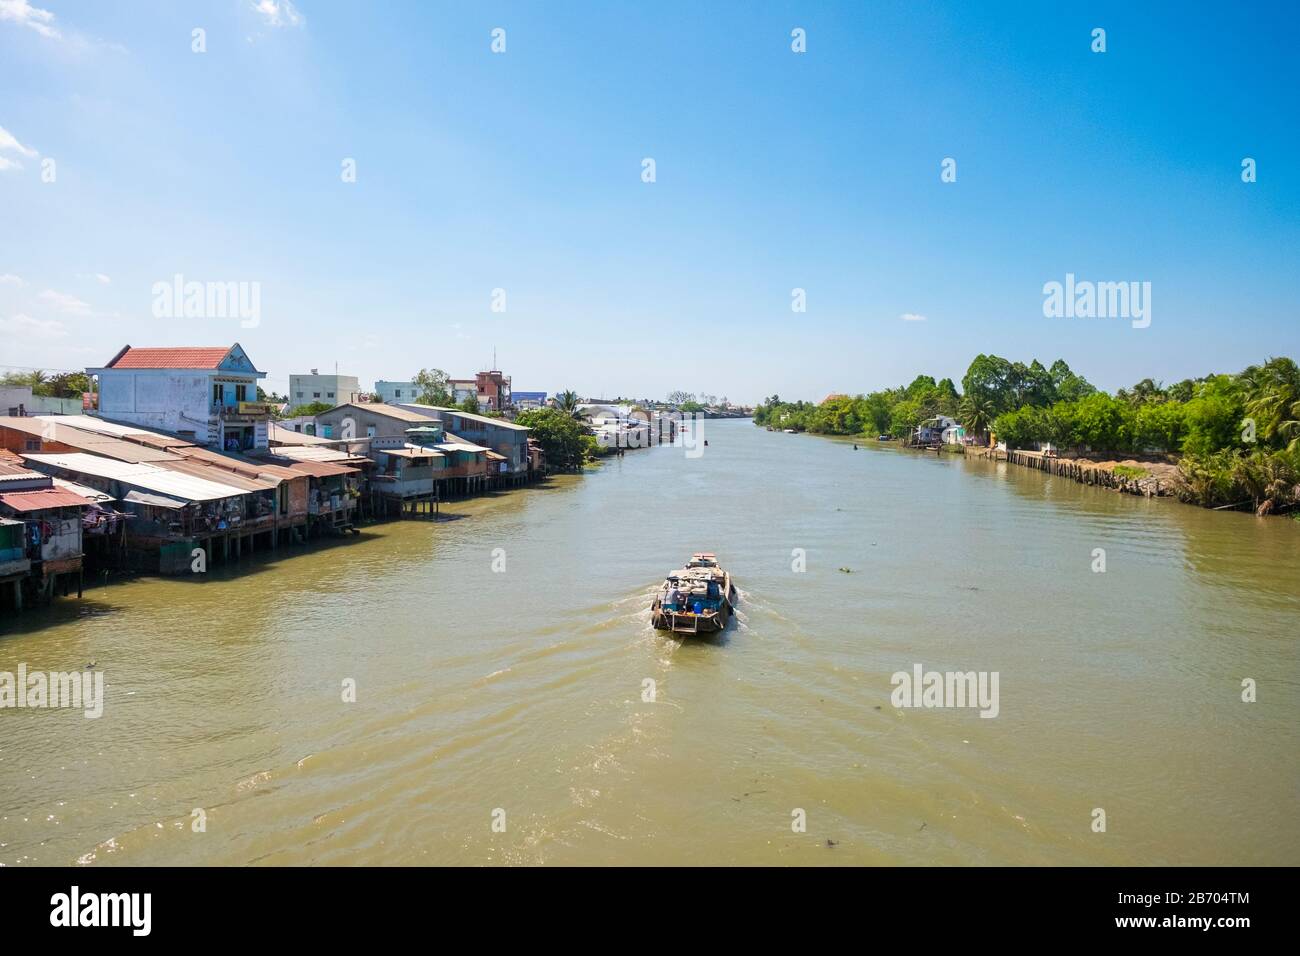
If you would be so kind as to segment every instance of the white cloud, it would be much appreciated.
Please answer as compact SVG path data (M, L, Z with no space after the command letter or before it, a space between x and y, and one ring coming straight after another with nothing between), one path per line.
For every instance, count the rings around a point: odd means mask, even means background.
M23 314L17 314L8 319L0 319L0 332L37 339L54 339L66 337L69 333L63 323L56 320L39 320Z
M926 321L926 316L914 313L904 313L899 317L904 321L915 322L922 321Z
M0 285L9 285L20 286L25 284L24 280L19 276L12 274L0 274Z
M45 290L36 298L43 304L48 305L60 311L71 315L88 316L93 314L89 304L69 294L58 292L54 290Z
M12 21L30 28L43 36L58 40L62 35L52 24L55 15L47 10L31 6L29 0L0 0L0 21Z
M251 5L256 12L261 15L268 26L275 27L291 26L296 27L300 26L306 21L290 0L253 0Z
M26 147L4 128L0 126L0 151L16 152L22 156L32 159L38 155L38 151L32 148ZM22 168L21 163L15 160L10 160L0 155L0 169L11 168ZM1 4L5 0L0 0Z

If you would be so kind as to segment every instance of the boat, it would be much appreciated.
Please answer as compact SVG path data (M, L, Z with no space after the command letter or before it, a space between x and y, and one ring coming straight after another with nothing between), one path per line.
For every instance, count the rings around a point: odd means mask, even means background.
M787 434L796 434L796 430L792 428L787 428L782 431Z
M652 622L656 629L691 635L716 633L725 629L734 613L736 594L730 573L719 567L714 553L703 552L693 554L686 566L668 575L652 603Z

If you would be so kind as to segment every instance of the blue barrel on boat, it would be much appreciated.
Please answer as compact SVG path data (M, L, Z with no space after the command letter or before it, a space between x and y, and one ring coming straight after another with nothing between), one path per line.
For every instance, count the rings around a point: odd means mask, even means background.
M696 601L693 605L693 612L697 615L701 614L702 608L702 602Z

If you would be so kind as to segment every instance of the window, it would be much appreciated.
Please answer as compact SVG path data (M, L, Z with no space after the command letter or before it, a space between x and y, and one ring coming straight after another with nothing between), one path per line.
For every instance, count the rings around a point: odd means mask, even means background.
M376 434L376 426L372 425L366 425L366 431L367 437L373 438Z
M246 401L247 390L247 386L242 384L237 384L235 387L235 397L237 402L241 402Z
M332 437L332 424L323 424L323 437L328 439Z
M314 392L313 395L314 398L318 399L322 396L320 392Z
M326 395L327 398L332 399L336 396L334 392L327 392Z
M36 452L40 451L41 445L40 439L27 438L25 442L26 450L30 452Z
M19 409L16 407L12 407L8 409L8 417L17 417Z
M213 404L221 404L223 399L223 387L221 383L213 383L213 396L212 398Z
M402 394L401 389L396 389L395 392L395 397L400 398L402 397Z
M304 394L302 390L296 392L296 397L301 399Z

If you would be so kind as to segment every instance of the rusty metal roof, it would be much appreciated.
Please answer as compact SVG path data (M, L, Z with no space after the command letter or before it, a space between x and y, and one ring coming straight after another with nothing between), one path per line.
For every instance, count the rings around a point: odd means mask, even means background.
M303 461L287 466L292 470L300 474L318 478L360 473L360 469L343 465L323 462Z
M176 456L156 448L77 428L59 421L55 418L0 417L0 428L8 428L39 438L43 441L65 445L83 452L90 452L121 461L136 463L147 462L151 463L176 460Z
M26 491L18 491L0 494L0 504L8 507L15 511L24 512L64 507L90 507L94 502L72 492L57 488Z

